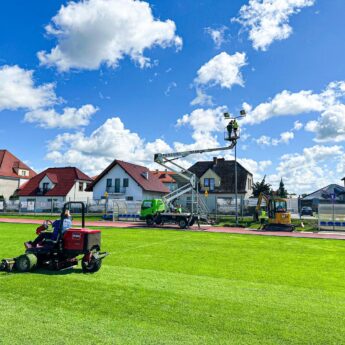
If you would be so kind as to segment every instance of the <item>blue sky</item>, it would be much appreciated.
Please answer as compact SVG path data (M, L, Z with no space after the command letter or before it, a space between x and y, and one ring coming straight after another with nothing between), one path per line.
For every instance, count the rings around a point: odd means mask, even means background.
M115 158L151 165L153 152L224 145L221 113L226 110L236 115L244 106L249 114L242 124L243 132L238 147L238 154L244 165L259 179L265 175L275 188L282 176L290 191L298 193L310 192L329 183L339 183L344 174L345 106L345 66L343 62L345 29L343 17L345 4L343 0L290 0L281 8L275 0L201 1L152 1L136 3L131 0L93 0L71 3L64 1L13 1L3 1L0 16L0 115L2 119L0 146L11 151L39 171L49 166L75 165L91 175L98 173ZM204 102L190 103L195 99L197 91L205 95ZM219 38L216 42L211 34Z

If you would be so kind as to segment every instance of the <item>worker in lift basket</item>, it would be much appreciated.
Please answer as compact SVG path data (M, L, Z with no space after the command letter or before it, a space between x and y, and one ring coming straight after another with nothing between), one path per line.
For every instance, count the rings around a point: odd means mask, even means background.
M232 119L227 126L228 136L229 139L231 139L233 127L234 122Z
M233 126L234 136L236 139L238 136L238 132L237 134L239 126L237 120L236 122L236 118L233 122Z

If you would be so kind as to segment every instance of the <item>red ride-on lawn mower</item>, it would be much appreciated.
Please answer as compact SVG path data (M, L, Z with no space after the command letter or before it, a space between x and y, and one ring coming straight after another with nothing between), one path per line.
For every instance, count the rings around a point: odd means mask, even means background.
M57 230L56 238L47 236L43 241L35 246L31 246L32 242L25 242L26 253L16 258L9 259L5 259L0 262L0 271L13 272L11 271L22 272L26 272L31 271L37 268L44 268L57 271L73 267L77 265L80 260L82 264L82 269L84 273L95 273L101 268L102 260L109 254L105 252L100 252L101 248L101 230L85 229L85 207L83 202L68 202L64 204ZM74 204L81 205L82 213L82 228L78 229L70 228L63 233L63 219L65 212ZM37 229L36 233L38 233L43 229L47 230L53 223L50 221L45 221L43 225Z

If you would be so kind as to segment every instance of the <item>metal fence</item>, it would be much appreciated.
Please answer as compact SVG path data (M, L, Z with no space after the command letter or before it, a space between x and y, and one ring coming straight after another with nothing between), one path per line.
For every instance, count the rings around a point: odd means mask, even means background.
M345 204L328 203L330 204L320 204L318 208L318 216L319 230L340 231L345 231Z
M61 212L65 202L59 201L22 201L17 200L13 201L0 201L0 214L12 213L35 214L57 214ZM110 203L107 203L106 200L91 200L81 200L84 204L86 208L86 212L90 214L103 214L107 212L108 208L112 208L114 206ZM72 210L75 214L81 212L81 206L74 205Z
M81 200L84 204L88 215L104 215L109 219L138 219L140 214L141 201L129 201L122 199L107 199L96 200L88 199L86 200ZM18 213L27 214L59 214L62 210L64 202L60 201L51 201L47 202L37 201L31 201L21 202L18 200L14 201L0 201L0 214ZM235 216L236 212L236 201L233 196L228 198L217 198L215 207L213 212L209 207L210 211L213 215L221 217L225 215L230 216ZM239 216L244 217L253 216L255 212L255 208L257 204L257 198L243 199L245 198L237 198L237 211ZM294 213L298 213L298 199L288 199L288 211ZM75 205L72 210L73 214L81 212L80 206ZM188 205L183 205L186 210L188 210Z

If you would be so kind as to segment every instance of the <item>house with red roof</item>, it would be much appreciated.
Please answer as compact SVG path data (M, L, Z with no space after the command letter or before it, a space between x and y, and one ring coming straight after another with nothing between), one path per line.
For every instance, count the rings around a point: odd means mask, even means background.
M27 165L22 161L7 150L0 150L0 196L3 196L6 200L13 196L21 186L31 178L35 176L36 172L34 171Z
M115 159L94 181L90 187L93 192L93 198L97 200L105 198L116 199L124 199L130 201L140 201L150 199L160 198L165 194L169 193L169 189L161 182L155 174L145 167Z
M93 180L77 168L73 167L59 167L57 168L49 168L30 179L20 190L18 194L21 202L55 202L78 201L87 202L88 199L92 199L92 192L86 190Z
M170 191L171 192L177 189L177 183L173 177L173 175L176 175L176 173L171 171L166 170L164 171L159 171L158 169L154 171L151 172L155 175L154 176L158 177L158 178Z

